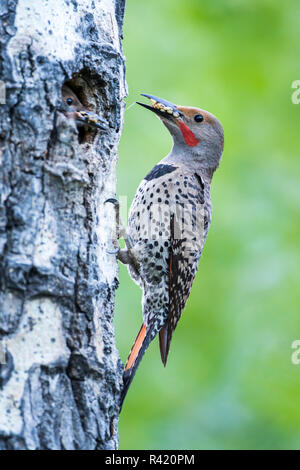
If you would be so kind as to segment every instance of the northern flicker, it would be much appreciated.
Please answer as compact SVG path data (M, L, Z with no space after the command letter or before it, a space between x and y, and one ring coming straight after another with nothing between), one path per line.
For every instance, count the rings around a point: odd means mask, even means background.
M77 126L81 126L98 128L104 130L108 130L108 125L106 121L98 115L84 107L77 96L67 85L63 85L62 90L62 94L64 105L65 113L68 118L74 120Z
M130 384L145 351L155 336L159 333L159 344L162 362L166 365L171 339L190 292L211 220L210 186L213 174L219 165L224 145L224 135L222 126L216 117L206 111L197 108L178 106L154 96L143 94L152 101L152 106L139 102L137 103L154 112L168 129L173 139L173 147L170 153L157 164L144 178L138 188L130 210L127 234L123 229L120 233L125 237L126 249L118 251L118 259L128 265L129 272L134 281L142 288L143 294L142 303L143 323L129 355L123 377L124 382L121 400L122 405Z

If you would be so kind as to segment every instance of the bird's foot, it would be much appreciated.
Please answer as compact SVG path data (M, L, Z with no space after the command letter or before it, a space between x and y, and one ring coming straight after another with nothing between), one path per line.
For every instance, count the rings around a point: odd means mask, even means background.
M129 235L128 235L120 217L120 205L119 201L115 198L110 198L105 201L106 204L108 202L114 205L116 221L116 241L114 242L115 248L113 251L107 251L108 254L116 255L118 260L124 264L130 265L133 268L137 275L139 275L139 264L134 248L133 243ZM126 247L125 249L121 249L118 242L120 238L124 239Z
M120 206L119 201L115 198L110 198L105 201L104 200L104 204L109 203L113 204L114 206L116 222L116 237L112 242L113 248L110 250L106 250L106 253L110 255L117 255L121 248L118 242L119 238L121 237L120 233L119 220L119 210Z
M110 255L117 255L117 257L120 250L120 246L117 247L111 250L106 250L106 253Z
M119 201L115 198L109 198L105 201L104 202L104 203L108 203L108 202L113 204L114 206L119 208L120 206L120 205Z
M114 249L110 250L106 250L107 254L116 256L117 258L122 264L129 265L130 265L138 275L139 270L138 267L138 262L132 251L125 248L126 249L121 249L118 242L116 242L116 246L117 245Z
M123 238L125 242L127 249L131 249L132 247L132 242L129 236L126 231L125 227L121 219L120 214L120 205L119 201L115 198L109 198L103 203L112 203L114 206L116 222L116 238L118 239Z
M113 204L115 212L116 226L116 235L117 239L124 238L125 238L126 234L126 231L120 217L120 205L119 201L115 198L108 198L104 203L104 204L109 203Z

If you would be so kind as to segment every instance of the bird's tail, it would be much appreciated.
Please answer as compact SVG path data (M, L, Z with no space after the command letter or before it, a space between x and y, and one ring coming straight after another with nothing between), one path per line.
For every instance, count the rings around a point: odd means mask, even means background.
M122 406L130 385L133 379L140 362L144 354L150 343L155 337L155 329L153 323L149 328L143 323L140 329L136 339L133 345L126 363L124 372L123 377L123 388L121 393L120 406L121 411Z

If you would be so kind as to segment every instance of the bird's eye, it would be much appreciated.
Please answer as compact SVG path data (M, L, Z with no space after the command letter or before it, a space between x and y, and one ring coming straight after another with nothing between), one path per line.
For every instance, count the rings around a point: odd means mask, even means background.
M201 122L205 119L204 118L202 114L198 114L194 116L194 120L197 122Z
M71 99L70 97L66 99L66 103L69 105L71 105L73 102L72 97Z

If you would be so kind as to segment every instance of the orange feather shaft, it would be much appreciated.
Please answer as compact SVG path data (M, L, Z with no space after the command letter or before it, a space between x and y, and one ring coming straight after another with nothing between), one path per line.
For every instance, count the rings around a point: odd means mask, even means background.
M146 333L146 326L147 325L143 324L139 332L134 344L132 348L126 364L125 371L131 368L133 365L137 357L143 343Z

